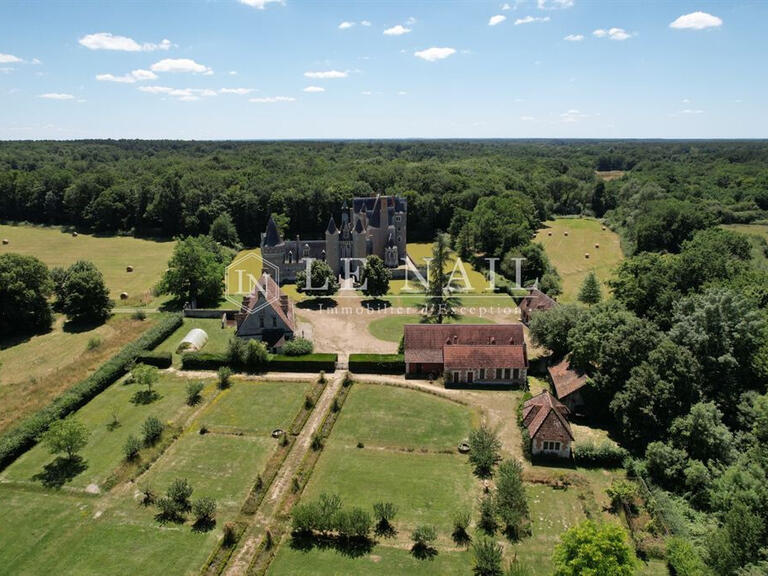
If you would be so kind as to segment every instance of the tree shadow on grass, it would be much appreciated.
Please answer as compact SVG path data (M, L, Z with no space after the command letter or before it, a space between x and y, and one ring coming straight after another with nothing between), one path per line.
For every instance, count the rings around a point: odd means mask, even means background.
M43 471L33 476L33 480L39 480L46 488L60 488L66 483L84 471L87 467L87 462L77 455L70 458L66 457L58 457L54 460L43 467Z
M420 560L433 560L438 553L437 549L432 546L417 543L412 546L411 550L411 554L416 558Z
M135 392L131 398L131 402L136 405L147 405L161 398L161 395L157 391L153 390L140 390Z
M392 306L391 302L387 300L376 298L361 300L361 305L365 308L369 310L384 310Z
M470 535L463 529L456 529L452 534L452 539L454 543L458 546L466 547L470 544L472 539Z
M194 523L192 527L192 532L203 533L208 532L212 530L216 525L215 519L207 519L203 520L199 520Z
M376 536L384 538L393 538L397 535L397 531L395 527L385 520L380 520L375 527L374 532Z
M91 331L101 326L106 322L106 318L102 319L94 320L70 320L64 323L62 327L63 331L67 333L81 333Z
M370 554L376 542L369 538L355 537L344 537L332 535L317 535L301 533L293 533L290 544L291 549L308 552L315 548L322 550L329 549L334 550L344 556L352 558L359 558Z
M337 308L338 304L334 299L326 297L320 297L318 298L310 298L297 303L296 307L300 309L318 310Z

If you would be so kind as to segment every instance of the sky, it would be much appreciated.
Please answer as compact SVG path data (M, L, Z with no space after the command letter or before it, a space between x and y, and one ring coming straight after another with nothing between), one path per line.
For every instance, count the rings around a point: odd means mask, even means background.
M768 34L768 2L676 2L613 0L405 1L250 0L94 2L5 2L0 4L0 139L160 138L179 139L490 138L768 138Z

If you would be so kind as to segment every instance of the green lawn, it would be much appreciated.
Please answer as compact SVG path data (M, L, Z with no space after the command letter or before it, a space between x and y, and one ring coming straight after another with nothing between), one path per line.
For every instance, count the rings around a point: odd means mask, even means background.
M58 227L50 227L26 225L0 225L0 238L9 239L9 244L0 246L0 254L13 252L37 257L48 266L67 266L78 260L88 260L93 262L103 274L112 298L118 301L119 305L144 305L158 301L150 292L164 273L175 243L168 241L159 242L124 236L111 236L105 237L81 234L76 237ZM128 292L129 300L120 301L119 297L121 292ZM128 266L134 267L132 272L126 272Z
M467 438L472 424L472 412L466 407L429 394L388 386L356 384L347 399L343 410L334 428L334 442L351 446L361 442L366 446L378 446L438 450L454 450L459 442Z
M235 332L233 327L221 328L221 319L207 319L185 318L182 325L163 342L157 346L156 351L166 352L171 352L173 356L173 362L175 366L180 366L181 362L181 355L177 354L176 350L181 341L187 334L191 330L197 328L204 330L208 335L208 341L201 351L208 353L221 353L226 352L230 340L234 335Z
M67 486L84 488L90 484L101 485L123 460L123 445L130 434L141 436L141 425L148 416L155 416L166 422L177 421L192 409L186 404L186 381L163 374L155 388L160 395L159 399L148 405L138 405L131 402L131 398L139 388L135 385L124 385L122 381L114 384L77 412L75 417L90 430L90 439L81 454L88 468L67 482ZM43 467L56 459L43 444L39 444L23 455L0 475L3 480L38 483L41 482L33 477L43 472ZM117 413L120 424L115 430L108 427L113 418L113 413ZM203 393L209 396L212 392L212 385Z
M403 334L403 328L405 324L418 324L421 318L419 315L407 314L394 314L373 320L368 327L371 334L378 339L391 342L399 342ZM491 324L494 322L486 318L471 316L461 316L456 323L461 324Z
M200 420L207 426L212 429L230 432L242 432L254 435L268 435L277 427L287 430L302 405L311 385L307 383L258 382L235 380L233 387L221 393L214 403L201 415Z
M618 263L622 260L623 255L617 234L608 229L602 231L602 224L597 220L585 218L560 218L545 223L545 227L537 232L535 240L543 245L550 260L558 271L563 281L563 293L558 300L565 302L575 301L584 278L590 271L594 271L602 283L609 279ZM607 287L603 284L603 295L607 296ZM589 258L584 257L588 252ZM599 243L599 248L594 247Z
M234 518L277 443L268 435L275 418L282 422L291 420L301 403L307 385L293 383L281 385L280 394L271 387L235 379L232 389L219 395L211 382L204 391L204 405L182 434L148 470L134 482L97 495L71 490L101 476L122 458L122 438L151 411L160 411L168 419L191 414L186 406L184 389L188 381L165 376L158 387L163 397L154 404L136 407L128 402L128 409L120 413L121 427L111 433L106 430L113 405L124 405L135 387L114 384L75 415L92 429L91 441L83 453L89 468L61 490L45 489L35 483L0 483L0 499L3 503L3 520L0 524L0 567L12 574L143 575L196 575L217 544L224 523ZM217 525L212 531L201 533L194 531L189 520L184 524L161 524L155 519L156 507L142 507L138 501L139 489L149 486L160 495L175 478L187 478L194 489L192 497L211 496L217 501ZM246 419L252 433L246 435L210 433L203 435L198 433L204 419L227 421L233 413ZM38 446L8 469L7 474L25 481L37 462L44 463L53 458ZM236 391L243 409L234 411L224 400Z

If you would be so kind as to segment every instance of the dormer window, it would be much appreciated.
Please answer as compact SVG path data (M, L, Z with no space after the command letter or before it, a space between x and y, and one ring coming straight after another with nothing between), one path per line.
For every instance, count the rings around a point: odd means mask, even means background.
M450 337L446 339L446 345L450 345L452 342Z
M490 337L489 343L490 345L494 345L496 344L496 340L495 337Z

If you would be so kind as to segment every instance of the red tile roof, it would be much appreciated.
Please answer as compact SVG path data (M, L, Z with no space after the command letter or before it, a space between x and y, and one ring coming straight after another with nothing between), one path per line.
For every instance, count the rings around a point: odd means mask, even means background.
M556 392L557 398L561 400L585 386L588 381L586 375L581 374L570 368L569 360L566 358L558 364L548 367L548 371Z
M527 322L530 318L531 313L541 310L548 310L556 306L557 302L546 294L535 288L528 288L528 295L523 298L519 305L522 320Z
M519 345L445 345L443 349L444 366L446 370L453 369L482 368L490 369L499 368L517 368L522 369L527 367L527 360L525 346Z
M493 344L497 346L506 345L521 346L525 343L522 324L499 324L479 325L467 324L463 325L453 324L406 324L404 328L404 347L406 363L443 363L443 347L449 343L453 345L469 345L480 346Z
M525 402L523 406L523 423L527 428L531 439L533 439L542 428L542 427L549 419L551 415L553 419L550 425L558 428L562 427L571 439L574 439L569 422L566 417L568 413L568 408L552 396L548 391L544 391Z

